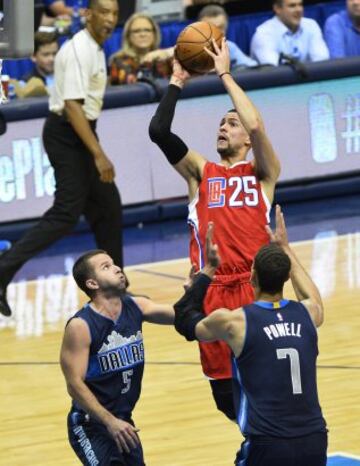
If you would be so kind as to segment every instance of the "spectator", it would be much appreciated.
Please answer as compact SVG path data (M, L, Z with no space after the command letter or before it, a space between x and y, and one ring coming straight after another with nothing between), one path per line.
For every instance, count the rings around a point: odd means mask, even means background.
M220 29L226 37L228 26L228 17L226 12L224 8L219 5L207 5L200 11L198 19L201 21L206 21L214 25ZM246 55L245 55L237 45L237 44L227 39L228 48L229 47L231 63L231 68L235 67L240 66L248 67L257 66L257 62Z
M44 4L46 8L46 15L42 21L42 25L55 25L59 31L66 32L70 29L71 33L73 34L77 32L85 25L85 14L90 0L44 0Z
M35 66L30 72L23 76L22 80L27 82L34 77L40 78L44 83L48 87L52 86L53 82L55 57L59 49L59 46L57 40L57 34L54 32L47 32L37 31L34 36L34 52L31 58Z
M171 59L173 55L173 48L159 50L159 46L161 39L161 33L159 28L155 21L148 15L141 13L135 13L129 18L124 27L122 41L122 48L110 57L110 82L112 85L123 84L130 84L136 82L139 76L145 75L152 77L168 77L171 73Z
M273 0L274 17L266 21L257 28L251 43L251 56L261 64L265 64L277 66L283 62L283 56L286 60L290 57L302 62L311 62L325 60L329 59L329 53L321 32L319 25L312 19L303 17L303 0Z
M16 95L21 98L40 96L44 96L48 94L54 83L54 67L55 57L59 49L57 38L57 34L54 32L47 32L37 31L34 36L34 53L31 58L34 63L34 67L30 72L23 76L20 82L13 81Z
M360 0L347 0L347 8L336 13L329 17L326 22L324 28L324 32L325 40L329 49L330 54L330 58L340 58L360 55Z
M51 15L55 17L62 16L67 16L71 17L74 12L74 7L80 9L80 14L83 15L85 14L85 11L88 6L88 0L44 0L44 4L47 8Z

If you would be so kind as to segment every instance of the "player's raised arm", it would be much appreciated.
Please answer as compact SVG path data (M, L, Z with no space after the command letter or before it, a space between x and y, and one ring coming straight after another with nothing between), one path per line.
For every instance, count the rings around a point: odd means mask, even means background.
M149 299L144 297L134 297L133 299L141 310L143 315L144 320L151 323L167 325L171 325L174 323L174 319L175 315L173 306L166 304L162 304L156 303Z
M290 278L296 295L298 300L302 302L308 310L313 321L317 327L323 323L324 315L324 309L320 293L318 288L310 276L302 265L289 244L285 222L283 214L279 205L276 205L276 228L275 233L271 231L270 227L267 228L271 241L279 244L290 258L291 262Z
M266 133L261 115L255 106L246 94L235 81L230 72L230 58L228 46L224 38L220 49L214 40L213 45L215 53L206 48L208 54L214 59L215 69L219 77L221 78L239 116L240 120L250 137L255 160L255 169L259 178L263 183L269 196L272 200L274 185L280 173L280 164L277 156Z
M157 144L164 154L169 162L189 183L193 181L200 182L206 160L198 153L188 148L182 139L171 131L171 127L175 112L175 108L183 87L186 81L191 76L182 67L178 61L174 59L173 71L168 88L164 95L150 124L149 129L149 133L151 140Z

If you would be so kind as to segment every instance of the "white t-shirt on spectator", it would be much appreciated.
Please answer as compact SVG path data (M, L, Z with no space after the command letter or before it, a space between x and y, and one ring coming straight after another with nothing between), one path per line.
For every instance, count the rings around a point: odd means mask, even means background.
M96 42L87 29L85 29L75 34L73 38L65 43L61 48L56 56L55 63L55 72L54 74L55 82L50 94L49 105L50 111L61 115L64 108L64 100L83 100L84 102L82 107L88 120L95 120L98 118L102 108L107 79L105 54L100 45Z

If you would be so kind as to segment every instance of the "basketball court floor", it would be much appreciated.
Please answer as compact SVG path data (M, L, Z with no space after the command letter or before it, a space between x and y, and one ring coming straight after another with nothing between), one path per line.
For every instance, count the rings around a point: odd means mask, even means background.
M87 299L77 290L69 272L76 257L93 246L91 235L79 234L66 238L25 265L9 289L9 298L15 314L7 319L0 317L0 465L67 466L79 464L67 442L66 417L70 403L58 362L62 334L65 322ZM320 288L325 303L325 321L319 332L318 384L320 399L329 429L329 466L353 466L360 465L360 250L360 226L359 199L342 197L342 200L284 206L290 238L298 255ZM201 373L196 343L187 343L172 328L145 324L144 331L146 362L142 394L134 413L134 419L139 429L148 466L230 466L242 439L238 429L215 410L208 385ZM185 220L130 228L125 231L125 255L132 292L145 294L160 303L174 302L182 293L182 285L189 268L187 257L187 232ZM286 295L292 297L291 290L287 286Z

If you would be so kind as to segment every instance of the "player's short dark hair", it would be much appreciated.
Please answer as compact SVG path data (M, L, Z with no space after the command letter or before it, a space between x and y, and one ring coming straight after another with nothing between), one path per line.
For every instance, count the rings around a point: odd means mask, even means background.
M55 42L57 42L58 36L56 32L55 32L36 31L34 35L34 54L36 54L40 47L46 45L51 44Z
M97 7L101 0L89 0L89 4L88 7L89 9L93 9L93 8ZM114 0L112 1L117 1L115 0Z
M273 0L272 3L274 7L276 5L280 7L283 5L283 0Z
M237 113L237 110L235 108L233 108L229 110L228 109L227 113Z
M254 265L259 287L262 292L271 294L275 294L282 291L284 284L289 277L291 262L289 257L283 250L282 248L275 244L270 244L262 247L255 256Z
M98 249L92 250L87 252L78 258L75 263L72 270L73 276L75 281L79 288L87 294L91 299L93 296L93 290L90 290L86 285L86 281L90 278L94 277L93 269L89 262L91 258L99 254L108 254L103 250Z
M227 18L228 16L225 10L222 6L214 4L210 4L202 8L199 13L198 18L200 20L201 20L205 17L213 18L222 15L226 17Z

